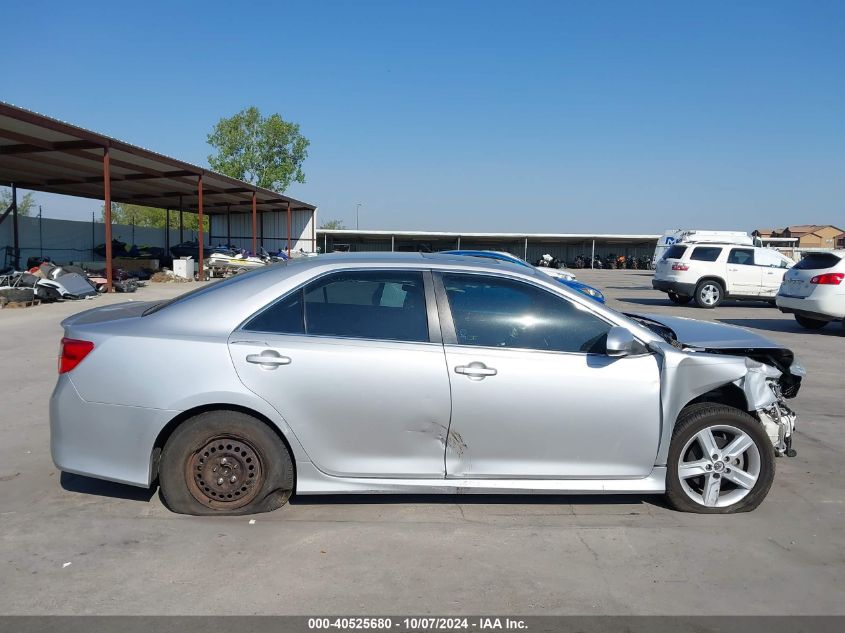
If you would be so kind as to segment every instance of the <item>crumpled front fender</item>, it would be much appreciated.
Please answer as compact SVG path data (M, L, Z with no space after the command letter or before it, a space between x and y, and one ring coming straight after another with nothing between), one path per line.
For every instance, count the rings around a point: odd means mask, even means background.
M661 438L656 461L657 466L666 465L670 442L675 424L683 407L692 400L714 389L731 383L740 387L745 395L749 412L769 406L778 400L777 394L771 389L767 381L780 376L781 372L777 369L740 356L682 351L666 343L652 343L650 347L662 357L661 374Z

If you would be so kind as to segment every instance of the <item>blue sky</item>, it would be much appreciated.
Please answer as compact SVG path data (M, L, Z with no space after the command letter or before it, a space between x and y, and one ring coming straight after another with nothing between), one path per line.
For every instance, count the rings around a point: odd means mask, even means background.
M293 186L287 193L319 205L322 219L339 218L354 228L355 205L361 202L361 228L539 232L654 232L673 227L736 229L803 223L845 222L845 2L656 2L356 2L46 3L32 0L5 5L0 57L1 99L192 162L207 164L206 135L217 120L251 104L299 123L312 144L305 166L307 184ZM38 195L46 216L87 218L96 202Z

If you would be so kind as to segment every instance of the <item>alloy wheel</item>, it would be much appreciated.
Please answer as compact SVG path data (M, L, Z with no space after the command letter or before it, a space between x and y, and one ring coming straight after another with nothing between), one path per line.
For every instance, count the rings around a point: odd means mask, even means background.
M682 449L678 463L678 476L682 488L688 497L696 503L708 507L727 507L740 501L748 495L754 487L760 475L761 467L760 451L752 438L740 429L726 424L706 427L694 435Z
M714 283L708 283L699 288L699 296L702 303L708 306L713 306L719 302L721 294L721 289Z

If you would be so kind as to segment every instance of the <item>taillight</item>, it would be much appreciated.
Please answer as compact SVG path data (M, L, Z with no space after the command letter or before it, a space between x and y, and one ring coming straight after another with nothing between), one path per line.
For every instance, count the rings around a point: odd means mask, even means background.
M845 274L841 273L825 273L825 274L814 276L809 282L813 284L824 285L839 285L845 277Z
M687 271L689 270L689 266L687 264L681 263L676 263L672 265L672 270L675 271Z
M94 342L66 338L62 338L60 348L60 353L58 367L59 374L63 374L72 370L94 349Z

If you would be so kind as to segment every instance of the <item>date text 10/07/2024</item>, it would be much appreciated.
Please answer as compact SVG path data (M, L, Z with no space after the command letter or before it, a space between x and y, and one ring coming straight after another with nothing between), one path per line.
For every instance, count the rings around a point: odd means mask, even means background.
M308 619L307 625L309 630L396 630L421 631L430 630L434 631L443 630L528 630L525 621L517 618L487 617L468 618L462 617L408 617L402 618L372 617L316 617Z

